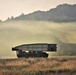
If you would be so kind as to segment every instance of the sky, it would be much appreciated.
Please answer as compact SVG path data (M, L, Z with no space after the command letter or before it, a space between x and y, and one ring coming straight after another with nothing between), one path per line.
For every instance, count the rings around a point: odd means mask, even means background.
M76 0L0 0L0 20L5 20L9 17L14 16L14 17L18 16L22 13L26 14L39 10L46 11L52 8L55 8L57 5L66 3L69 4L76 4Z

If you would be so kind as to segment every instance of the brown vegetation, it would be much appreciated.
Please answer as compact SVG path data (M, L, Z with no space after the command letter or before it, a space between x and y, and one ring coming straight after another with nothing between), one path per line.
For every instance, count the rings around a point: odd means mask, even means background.
M0 59L0 75L76 75L76 57L52 57L50 58L28 58L14 59Z

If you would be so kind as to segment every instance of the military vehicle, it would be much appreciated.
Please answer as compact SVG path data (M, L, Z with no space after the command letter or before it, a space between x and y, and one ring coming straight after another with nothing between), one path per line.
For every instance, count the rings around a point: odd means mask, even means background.
M35 43L33 44L25 44L17 46L12 48L12 51L16 51L17 56L18 58L25 57L25 58L32 57L48 57L48 54L45 52L53 52L51 51L56 52L57 50L57 46L56 48L57 44L53 44L41 43Z

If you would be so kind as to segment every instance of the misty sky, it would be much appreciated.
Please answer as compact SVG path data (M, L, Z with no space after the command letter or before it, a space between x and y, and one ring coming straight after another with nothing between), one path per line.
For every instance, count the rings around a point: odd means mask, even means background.
M13 17L15 17L21 14L22 13L26 14L30 13L34 11L40 10L44 11L48 10L52 8L55 8L57 5L65 3L72 4L76 4L76 0L0 0L0 19L4 20L8 18L7 17L15 16Z

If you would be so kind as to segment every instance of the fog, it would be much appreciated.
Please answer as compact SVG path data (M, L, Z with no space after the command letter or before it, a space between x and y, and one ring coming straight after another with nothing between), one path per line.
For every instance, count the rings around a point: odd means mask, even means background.
M42 21L11 21L7 22L4 22L0 23L0 56L4 58L10 57L8 58L15 57L16 57L15 51L14 53L11 49L12 49L12 47L23 44L32 43L55 43L59 45L62 43L71 43L76 44L76 24L75 22L73 23L74 22L70 23L57 23L45 21L46 22Z

